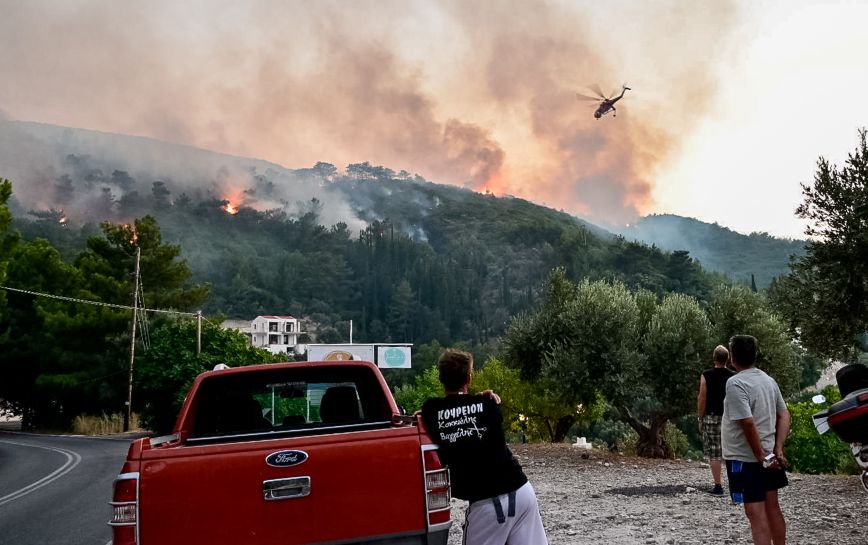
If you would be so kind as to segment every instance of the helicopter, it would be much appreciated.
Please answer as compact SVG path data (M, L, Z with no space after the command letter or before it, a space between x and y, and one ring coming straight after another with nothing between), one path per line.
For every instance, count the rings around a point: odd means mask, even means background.
M614 118L616 115L616 109L614 104L623 97L626 90L630 90L632 89L623 84L621 94L617 96L608 97L604 95L599 86L595 84L591 84L589 87L597 96L595 97L584 95L580 93L576 93L578 98L582 100L588 100L601 103L594 113L594 118L599 119L611 110ZM614 92L610 94L614 96Z

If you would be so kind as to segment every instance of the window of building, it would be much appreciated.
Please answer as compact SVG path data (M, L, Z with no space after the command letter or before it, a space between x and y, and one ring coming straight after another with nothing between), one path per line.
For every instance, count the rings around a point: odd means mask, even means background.
M292 332L293 330L293 322L288 322L290 321L286 322L286 332Z
M279 326L278 322L269 322L269 331L274 332L280 331L279 330Z
M279 335L269 335L269 344L273 345L278 344L279 344Z

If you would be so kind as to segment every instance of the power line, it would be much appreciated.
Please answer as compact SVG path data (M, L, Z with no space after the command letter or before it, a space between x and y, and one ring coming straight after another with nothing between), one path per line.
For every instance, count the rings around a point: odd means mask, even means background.
M141 337L143 346L146 351L150 349L150 338L149 333L148 320L146 312L143 312L137 315L137 317L141 332ZM137 304L139 309L145 309L144 290L141 278L139 275L138 279L139 291L138 289L139 297Z
M41 297L43 297L77 303L87 304L112 308L130 310L135 308L130 306L114 304L97 301L75 298L44 293L21 289L4 286L0 286L0 289ZM191 316L197 316L197 313L186 312L173 310L161 309L138 308L139 311L162 313Z

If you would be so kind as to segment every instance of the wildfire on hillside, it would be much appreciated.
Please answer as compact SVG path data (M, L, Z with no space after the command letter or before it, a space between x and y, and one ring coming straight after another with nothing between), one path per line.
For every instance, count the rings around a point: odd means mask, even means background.
M502 177L499 171L491 174L486 182L478 190L479 193L490 196L497 196L503 193L502 188Z
M231 215L234 215L238 213L238 208L232 205L232 203L228 201L223 201L226 203L220 208L222 209L226 212Z

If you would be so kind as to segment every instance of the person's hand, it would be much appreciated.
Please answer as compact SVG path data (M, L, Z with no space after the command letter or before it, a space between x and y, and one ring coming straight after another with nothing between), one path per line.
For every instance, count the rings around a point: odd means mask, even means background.
M491 398L497 405L501 404L501 400L500 396L490 389L481 392L482 396Z
M779 448L774 451L779 468L784 468L788 465L788 461L783 452L783 448Z
M698 427L700 434L703 432L704 428L704 423L703 418L699 417L697 419Z

